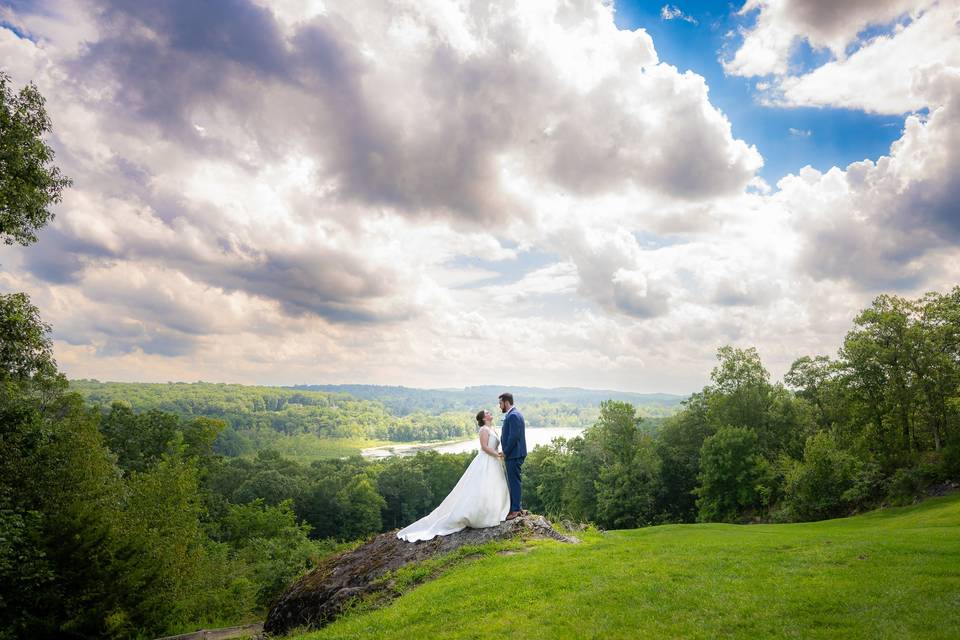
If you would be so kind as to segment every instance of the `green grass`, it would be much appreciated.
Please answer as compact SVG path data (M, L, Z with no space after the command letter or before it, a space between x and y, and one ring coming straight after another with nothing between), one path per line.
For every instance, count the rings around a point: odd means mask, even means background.
M488 637L567 638L960 638L960 494L929 500L917 506L889 509L851 518L805 524L735 526L715 524L665 526L583 535L584 544L571 546L547 541L535 544L528 553L511 555L481 554L474 560L457 564L439 578L414 588L385 608L371 611L360 610L318 632L294 636L302 640L341 638L481 638Z

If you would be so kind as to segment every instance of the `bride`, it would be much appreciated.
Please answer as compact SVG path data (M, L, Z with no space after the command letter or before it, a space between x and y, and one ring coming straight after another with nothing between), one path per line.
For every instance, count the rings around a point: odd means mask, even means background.
M456 485L438 507L429 514L398 532L397 538L410 542L426 540L460 531L465 528L482 528L496 525L503 521L509 512L510 500L501 455L498 451L500 437L492 427L493 415L488 411L480 411L476 417L479 429L480 450L470 464Z

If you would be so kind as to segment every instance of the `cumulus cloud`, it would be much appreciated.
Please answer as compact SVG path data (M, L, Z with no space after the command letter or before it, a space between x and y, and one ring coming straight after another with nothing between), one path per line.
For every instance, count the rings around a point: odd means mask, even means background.
M535 6L507 1L490 7L401 3L386 11L350 3L332 3L316 14L291 17L287 8L236 1L199 6L183 2L146 5L107 1L65 6L63 18L83 25L84 40L69 39L50 11L9 10L9 18L41 36L35 43L4 30L4 48L35 61L19 77L36 79L50 98L63 164L77 184L58 219L24 263L35 277L54 283L82 283L84 270L104 265L144 261L176 269L223 291L240 291L274 301L291 314L306 313L341 322L395 321L424 312L403 292L432 288L422 281L423 264L446 259L445 251L409 256L378 230L388 221L407 235L433 220L469 234L536 222L535 204L509 188L514 178L583 197L618 189L648 192L679 201L695 201L740 191L763 161L755 149L732 136L728 120L710 104L704 79L659 62L651 40L643 30L623 31L614 26L612 7L599 3Z
M800 258L802 268L816 277L846 279L859 286L874 289L915 289L937 271L928 258L940 250L955 246L960 239L957 205L960 200L960 185L955 172L960 146L960 71L943 71L929 83L944 102L927 116L913 115L907 118L902 137L893 144L888 156L851 164L844 170L834 168L824 174L809 168L781 180L775 199L783 204L794 217L797 227L803 230L803 249Z
M58 361L70 375L117 379L205 379L284 383L327 381L421 385L503 383L606 386L687 391L706 375L717 343L758 344L777 366L842 335L850 315L876 285L930 282L932 259L957 233L948 208L956 186L946 177L956 145L953 71L945 64L915 76L917 91L938 101L927 118L915 116L888 158L819 174L807 170L782 181L776 191L755 175L763 160L753 146L734 137L728 119L711 104L705 79L661 61L647 32L619 30L610 3L447 2L327 3L318 10L301 3L232 1L226 4L62 2L37 12L27 5L6 8L2 17L30 39L0 28L0 53L18 83L35 80L48 100L59 163L76 182L35 247L0 249L0 290L28 290L54 326ZM902 232L902 246L881 244L889 227ZM500 353L507 342L517 367L505 368Z
M903 16L918 13L923 7L913 0L849 0L842 2L827 0L747 0L738 12L742 15L756 14L756 24L742 32L743 41L731 60L722 61L727 73L744 76L783 75L788 71L791 56L799 40L805 40L814 48L829 49L835 57L843 58L850 44L856 41L858 35L869 26L882 26ZM935 0L926 0L924 7L933 4Z
M960 6L943 2L932 7L908 25L892 34L875 37L848 57L829 62L804 75L784 78L771 96L772 100L790 106L832 106L858 109L874 113L897 114L916 110L941 102L930 90L926 78L937 74L939 68L960 69Z
M792 0L774 3L763 0L749 0L741 9L741 14L756 14L756 24L743 32L743 41L731 59L722 61L727 73L744 76L776 75L774 80L756 85L766 103L782 106L827 106L849 108L884 114L901 114L930 106L933 98L925 92L922 78L938 67L960 68L960 7L956 3L931 0L919 3L898 0L842 2L822 2L814 0ZM812 69L798 68L790 63L800 41L806 41L811 47L831 52L831 59Z

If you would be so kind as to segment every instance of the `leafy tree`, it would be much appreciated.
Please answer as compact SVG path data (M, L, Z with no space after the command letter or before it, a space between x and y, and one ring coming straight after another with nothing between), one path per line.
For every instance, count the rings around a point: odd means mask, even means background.
M738 520L747 512L760 506L761 496L760 487L765 474L765 462L759 452L759 442L755 432L745 427L724 426L704 441L701 453L700 487L696 491L698 498L699 519L704 522L721 521L730 522Z
M259 499L270 505L278 505L287 500L295 499L299 494L300 490L299 483L293 478L275 469L260 469L241 484L233 494L232 501L240 504L252 502Z
M703 391L707 397L708 419L715 429L723 425L735 425L750 428L757 435L760 447L764 454L771 457L788 445L791 439L794 425L780 420L772 420L774 403L789 403L791 398L782 386L771 384L769 372L762 365L759 355L755 348L743 349L724 346L717 351L718 365L711 371L711 378L714 384ZM799 452L802 440L794 443Z
M423 470L414 460L400 457L389 461L380 472L377 479L377 488L385 503L382 515L383 526L387 528L399 528L410 524L429 512L434 506L434 496L426 479Z
M601 464L596 482L597 519L600 525L609 528L632 528L652 522L659 475L659 466L649 438L640 431L641 418L636 415L636 410L631 404L615 401L601 402L600 418L591 429L597 436L602 452Z
M222 521L223 539L230 544L250 575L252 584L257 585L256 606L264 609L295 579L315 564L318 557L334 549L331 544L312 541L308 538L309 525L298 523L290 501L286 501L276 506L267 505L260 499L246 505L230 505L228 512Z
M541 513L556 517L570 515L564 500L564 488L566 480L570 477L568 468L570 457L567 440L563 438L556 438L548 445L537 446L529 453L524 464L524 506L534 513Z
M52 344L49 336L50 326L43 322L37 309L24 293L0 294L0 385L17 387L10 393L39 393L43 398L60 393L66 386L66 379L57 370L52 351Z
M663 520L677 522L692 522L696 520L697 512L695 489L697 488L700 471L700 454L704 441L716 431L708 417L707 396L703 393L695 393L685 403L681 412L666 419L654 445L661 464L658 510Z
M850 495L847 493L854 487L859 466L855 457L839 448L835 439L827 432L820 432L807 439L804 449L803 461L794 465L787 474L786 495L788 505L798 519L805 520L815 520L842 515L849 506Z
M908 462L915 448L914 415L918 391L910 368L912 333L909 320L913 309L909 301L895 296L878 296L870 308L861 312L854 321L855 328L846 335L840 354L849 372L848 377L863 422L873 428L866 440L872 444L873 451L881 456L890 468Z
M54 152L43 140L43 136L51 131L51 122L46 112L44 99L32 82L15 93L9 75L0 70L0 238L6 244L18 243L25 246L36 241L36 232L54 216L49 207L61 200L62 190L72 184L53 163Z
M336 501L339 512L345 516L341 524L342 535L344 539L351 540L365 537L371 534L380 532L382 528L381 512L386 505L382 496L377 491L372 481L365 475L360 474L350 479L336 494Z

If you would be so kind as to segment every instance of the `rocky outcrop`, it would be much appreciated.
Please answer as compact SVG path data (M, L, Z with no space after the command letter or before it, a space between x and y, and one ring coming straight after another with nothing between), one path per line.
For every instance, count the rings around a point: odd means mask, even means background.
M384 600L392 597L389 582L382 579L389 573L408 565L444 555L467 545L477 545L496 540L548 538L568 543L580 542L576 539L557 532L543 516L527 515L489 528L465 530L428 541L410 543L396 539L395 531L382 534L355 549L330 558L290 587L271 609L264 624L264 631L270 634L281 634L298 627L319 628L334 620L356 598L378 598Z

